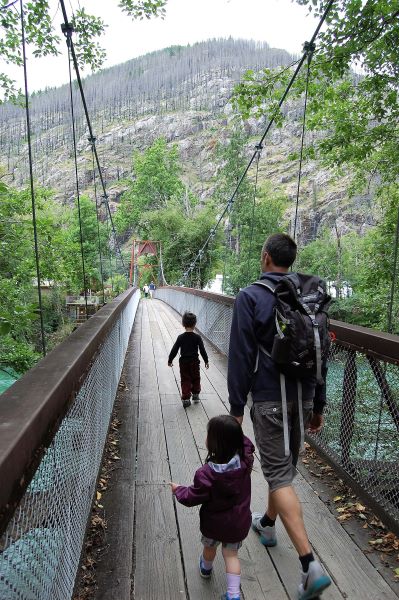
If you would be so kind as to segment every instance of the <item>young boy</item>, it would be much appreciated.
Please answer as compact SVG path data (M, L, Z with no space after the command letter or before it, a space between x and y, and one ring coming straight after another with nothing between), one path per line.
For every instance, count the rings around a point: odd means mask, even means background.
M194 329L197 321L196 315L190 312L185 312L182 318L182 324L185 329L185 333L179 335L170 353L168 360L168 366L172 366L173 361L180 348L180 356L179 361L183 407L187 408L191 403L190 399L192 394L193 403L199 402L199 394L201 390L200 381L200 363L198 355L198 349L205 363L205 367L209 369L208 358L202 339L198 334L194 333Z

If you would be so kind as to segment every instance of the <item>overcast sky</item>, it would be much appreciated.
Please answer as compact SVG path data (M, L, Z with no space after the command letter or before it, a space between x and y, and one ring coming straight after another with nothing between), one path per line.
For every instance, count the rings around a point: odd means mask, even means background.
M216 37L231 37L265 41L274 47L283 48L293 53L300 53L304 41L310 39L316 24L312 16L307 16L307 9L290 0L168 0L165 19L154 19L142 21L133 21L118 8L118 0L81 0L80 4L90 13L101 16L108 25L106 32L101 42L107 52L107 61L105 66L111 66L152 51L176 44L184 45ZM31 91L68 82L67 60L62 56L57 58L29 58L28 71L28 83ZM57 0L50 0L56 26L62 24L61 12L57 7ZM72 4L76 9L78 0L71 0L66 6L70 14ZM20 82L21 69L11 73Z

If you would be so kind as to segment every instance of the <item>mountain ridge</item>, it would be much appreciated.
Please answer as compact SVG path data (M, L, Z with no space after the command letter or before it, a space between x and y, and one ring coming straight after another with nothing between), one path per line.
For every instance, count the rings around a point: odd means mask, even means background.
M90 76L84 80L85 93L104 175L108 183L109 199L114 210L127 185L125 180L132 177L132 153L146 149L159 137L164 137L168 143L178 143L185 183L204 201L211 196L218 169L215 147L218 142L228 143L229 129L235 117L230 101L233 88L246 70L290 65L294 57L284 50L270 48L267 44L231 39L195 43L191 46L174 46L144 55ZM70 108L67 85L35 94L31 99L31 113L35 178L41 185L54 189L56 197L62 202L72 202L76 186L73 175ZM322 226L338 226L342 233L353 228L361 234L363 227L371 224L370 215L363 214L360 202L349 202L346 192L349 179L336 180L331 172L320 168L318 161L306 161L303 168L299 233L306 241L314 238ZM286 118L283 128L271 130L260 164L259 181L269 180L294 202L296 195L297 162L286 159L299 150L302 108L301 102L288 100L284 107ZM28 177L25 120L23 109L7 105L0 108L0 147L3 156L2 167L9 173L14 185L21 187L26 183ZM78 145L79 184L82 192L93 196L92 156L78 91L73 89ZM249 119L243 125L249 137L247 149L250 155L265 126L265 119ZM350 203L350 208L342 211L341 205Z

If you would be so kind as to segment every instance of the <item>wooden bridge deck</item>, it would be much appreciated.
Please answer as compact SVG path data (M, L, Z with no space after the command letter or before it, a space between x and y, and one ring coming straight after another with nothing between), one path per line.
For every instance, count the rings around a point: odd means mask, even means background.
M121 464L114 493L118 499L118 508L108 513L108 540L110 551L103 557L108 569L100 569L97 600L133 598L137 600L180 599L201 600L219 599L225 588L223 562L219 552L211 580L202 580L198 572L198 560L201 549L197 508L186 508L174 502L168 481L190 484L194 473L206 456L205 444L206 426L209 417L227 412L226 359L209 347L210 369L201 371L202 383L201 402L184 411L180 400L178 360L172 370L167 365L167 357L173 342L182 329L175 312L161 301L145 299L140 304L124 370L126 406L124 420L130 420L132 435L122 437ZM299 474L295 484L303 505L306 525L313 549L333 579L333 584L323 595L323 600L335 600L343 598L350 600L385 600L398 598L387 583L322 502L305 479ZM282 526L278 521L278 546L267 550L260 544L256 533L250 532L240 551L242 570L242 597L246 600L283 600L296 598L299 564L296 553ZM252 481L252 509L262 511L265 505L266 485L256 458ZM253 439L251 422L247 412L244 421L245 433ZM130 476L134 469L134 482Z

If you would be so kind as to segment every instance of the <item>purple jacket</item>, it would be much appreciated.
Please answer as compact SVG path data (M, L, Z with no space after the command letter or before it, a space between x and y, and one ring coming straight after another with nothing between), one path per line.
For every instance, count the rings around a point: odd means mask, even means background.
M193 485L188 487L180 486L176 490L175 495L178 501L185 506L191 506L202 505L200 511L200 531L206 537L222 542L228 542L233 543L242 541L247 536L251 523L250 501L251 497L251 482L250 477L254 458L253 454L255 449L251 441L244 435L244 457L240 461L241 465L239 469L231 470L220 473L215 471L206 463L196 471Z

